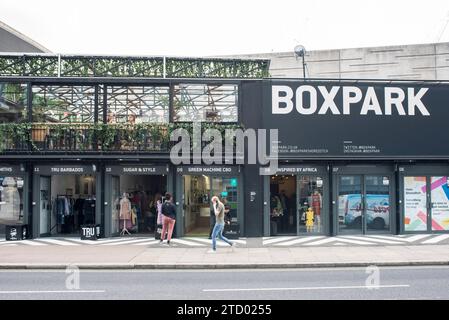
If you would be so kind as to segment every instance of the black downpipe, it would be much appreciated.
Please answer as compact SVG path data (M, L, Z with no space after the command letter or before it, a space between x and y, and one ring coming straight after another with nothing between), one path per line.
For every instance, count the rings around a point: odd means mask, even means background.
M329 187L329 199L328 203L329 207L329 230L328 235L333 236L337 235L336 234L334 227L334 207L333 203L334 199L333 194L333 167L331 163L328 163L328 178L329 184L328 189Z

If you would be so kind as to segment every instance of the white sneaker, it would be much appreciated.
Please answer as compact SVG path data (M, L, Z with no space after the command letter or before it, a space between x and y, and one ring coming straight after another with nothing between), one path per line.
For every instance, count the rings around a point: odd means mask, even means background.
M206 252L208 253L216 253L216 250L211 249Z
M237 245L234 241L231 246L232 251L234 251L237 247Z

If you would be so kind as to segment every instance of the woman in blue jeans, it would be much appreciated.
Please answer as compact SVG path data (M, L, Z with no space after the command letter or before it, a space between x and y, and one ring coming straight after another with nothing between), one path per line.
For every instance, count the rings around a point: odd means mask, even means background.
M213 196L211 200L213 206L216 219L216 222L213 229L212 234L212 249L207 252L211 253L215 253L216 251L216 240L218 236L221 240L222 240L227 243L232 247L236 247L234 243L229 241L229 240L222 235L225 223L224 219L225 213L225 209L224 205L219 199L217 196Z

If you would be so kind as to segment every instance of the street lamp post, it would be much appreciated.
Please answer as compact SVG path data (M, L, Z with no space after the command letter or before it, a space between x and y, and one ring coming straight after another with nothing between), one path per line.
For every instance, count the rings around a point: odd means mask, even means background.
M306 52L305 47L301 45L298 45L294 47L295 55L298 57L296 58L301 57L302 59L303 73L303 77L304 79L306 78L306 74L305 67L306 66L305 61L305 56Z

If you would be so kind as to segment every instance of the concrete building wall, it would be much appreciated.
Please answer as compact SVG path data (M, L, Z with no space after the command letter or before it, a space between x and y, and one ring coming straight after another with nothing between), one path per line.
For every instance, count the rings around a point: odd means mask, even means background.
M306 77L310 78L359 79L374 79L449 80L449 43L438 43L436 44L426 44L346 49L330 50L308 51L305 56L306 70ZM289 78L303 78L302 59L296 57L292 48L291 52L244 55L238 55L239 58L258 58L271 59L270 72L272 77Z
M42 52L44 51L40 50L32 45L12 34L5 30L0 28L0 52Z
M38 43L19 32L11 27L0 21L0 52L9 52L32 53L45 53L50 51Z

